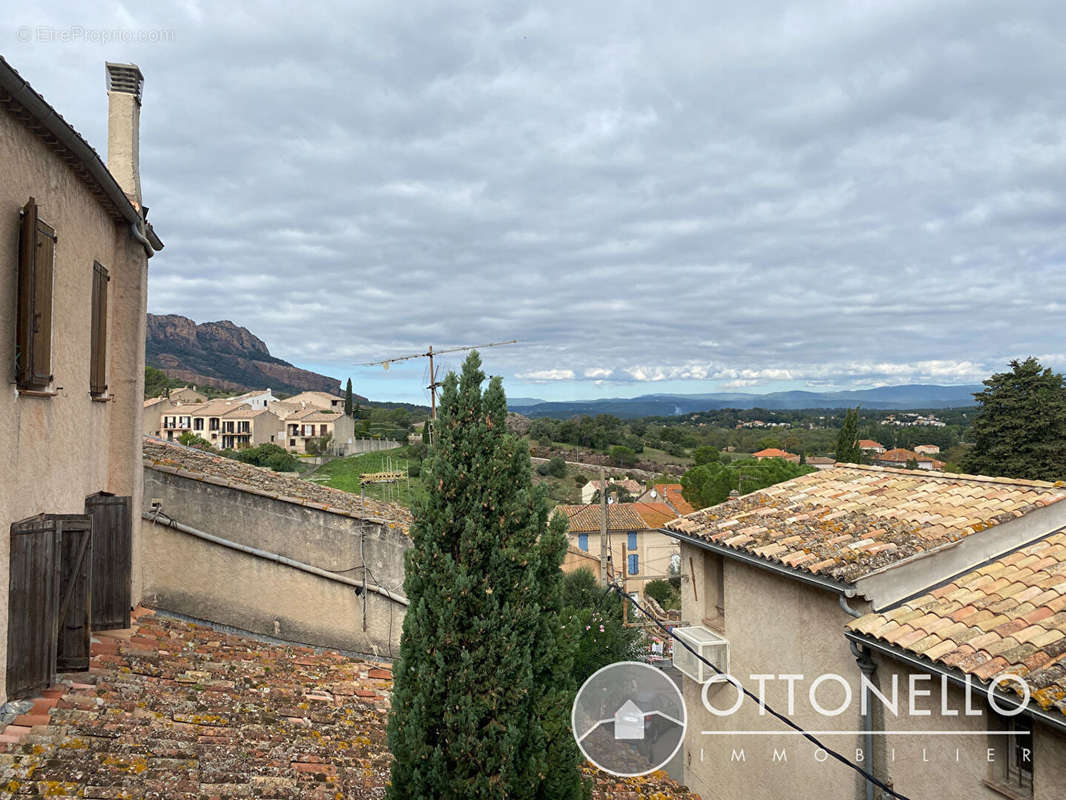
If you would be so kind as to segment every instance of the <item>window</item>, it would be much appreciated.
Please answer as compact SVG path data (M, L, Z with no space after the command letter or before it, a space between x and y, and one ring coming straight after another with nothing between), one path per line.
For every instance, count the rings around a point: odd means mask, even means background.
M193 430L200 431L204 430L204 422L203 418L194 418L193 423Z
M632 551L637 550L637 534L634 532L629 532L627 538L627 548Z
M238 423L238 432L243 433L250 433L250 421L242 421Z
M1034 757L1032 727L1032 720L1024 715L1008 717L992 713L990 717L990 726L1009 733L997 735L993 742L994 760L990 765L992 772L990 783L1007 791L1011 797L1033 797L1033 775Z
M91 302L90 361L90 393L97 396L106 394L107 340L108 289L109 277L107 269L94 261Z
M320 436L326 436L327 434L327 425L325 424L321 424L320 427Z
M220 420L217 418L210 418L209 423L209 429L212 431L218 431L220 426Z
M16 347L15 359L16 381L19 388L30 389L45 389L52 382L51 359L53 276L56 236L54 230L39 218L35 200L31 197L23 209L19 244Z
M637 553L633 553L628 556L628 575L639 575L639 557Z
M295 439L290 439L289 442L289 446L291 447L295 447L296 443Z
M588 534L579 534L578 539L578 548L588 553Z

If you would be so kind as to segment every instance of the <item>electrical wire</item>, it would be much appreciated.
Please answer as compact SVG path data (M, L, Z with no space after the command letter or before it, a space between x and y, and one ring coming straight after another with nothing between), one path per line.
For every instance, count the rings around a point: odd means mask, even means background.
M767 704L749 690L734 681L734 686L747 697L757 703L774 717L800 734L806 739L837 760L863 776L866 780L898 800L909 800L911 799L895 791L843 755L823 744L819 739ZM617 583L613 583L608 587L608 591L613 590L623 598L623 602L627 600L675 641L680 644L694 656L712 669L719 675L726 675L723 671L701 655L691 646L653 616L631 597L625 593Z

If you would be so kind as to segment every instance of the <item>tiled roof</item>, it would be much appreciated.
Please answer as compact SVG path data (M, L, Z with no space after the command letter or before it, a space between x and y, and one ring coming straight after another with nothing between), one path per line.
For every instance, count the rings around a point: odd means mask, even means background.
M682 496L682 486L679 482L672 484L655 484L654 488L668 503L674 507L679 514L684 515L692 512L696 509Z
M860 449L883 449L883 445L873 440L863 439L858 442Z
M929 461L929 457L924 457L911 450L902 448L893 448L877 456L877 460L882 461L905 463L911 460L922 460Z
M569 531L573 533L582 532L599 532L602 515L602 508L600 504L590 504L586 505L557 505L556 510L565 515L569 522ZM636 510L633 503L616 503L608 505L608 528L612 531L635 531L645 529L650 527Z
M945 474L881 467L849 465L817 471L682 517L665 527L797 569L847 581L855 580L879 568L954 541L1066 498L1064 484L976 476Z
M626 479L622 480L609 480L605 481L599 480L588 481L596 490L600 490L607 486L615 485L621 487L631 494L635 495L642 492L643 487L639 482L632 479Z
M798 458L796 455L777 448L767 448L751 454L753 458L781 458L783 459Z
M250 419L266 413L272 413L271 409L256 409L246 404L241 404L222 414L222 416L228 419Z
M837 463L834 458L814 456L806 458L806 463L811 466L820 465L832 465Z
M143 437L143 457L146 465L186 477L255 493L281 500L348 516L375 521L407 531L412 520L411 512L401 506L355 495L341 490L319 485L296 477L282 474L196 449L182 446L151 437Z
M387 748L386 725L393 684L391 666L326 650L270 643L137 610L134 629L93 634L91 672L65 681L35 703L29 725L10 725L0 739L0 783L4 797L166 798L173 800L226 797L257 798L344 798L378 800L385 796L392 758ZM593 783L592 800L700 800L661 773L630 779L607 775L586 764L581 770Z
M630 505L650 528L654 529L663 527L668 522L677 518L678 516L673 507L664 502L657 503L637 502L625 505Z
M1029 683L1033 698L1044 710L1053 707L1066 714L1066 532L1059 531L885 613L869 614L849 624L851 630L878 639L948 667L953 667L986 682L1003 672L1017 673Z
M342 417L344 413L337 411L330 411L313 407L309 407L292 413L284 418L288 421L315 422L332 422Z
M233 411L240 409L251 409L250 405L225 398L221 398L207 401L201 404L197 410L189 411L183 411L184 414L190 414L194 416L223 416L228 414Z

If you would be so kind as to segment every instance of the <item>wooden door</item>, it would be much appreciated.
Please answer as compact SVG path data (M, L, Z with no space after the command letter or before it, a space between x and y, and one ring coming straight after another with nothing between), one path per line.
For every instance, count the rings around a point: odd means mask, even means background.
M11 699L33 696L55 682L59 595L58 555L59 545L55 518L41 515L12 525L10 540L10 566L8 622L7 695Z
M92 584L91 564L92 542L92 524L89 515L62 515L56 517L59 557L59 589L60 601L58 610L57 671L84 671L89 669L90 653L90 588Z
M121 629L130 627L132 557L132 498L102 492L86 498L86 511L92 518L92 580L91 621L93 630Z

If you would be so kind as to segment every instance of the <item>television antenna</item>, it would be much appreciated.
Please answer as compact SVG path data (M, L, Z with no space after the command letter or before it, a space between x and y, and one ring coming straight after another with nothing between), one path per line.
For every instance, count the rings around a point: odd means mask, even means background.
M429 384L426 388L431 391L431 419L435 421L437 414L436 390L441 385L437 378L437 368L434 362L435 357L450 353L508 345L518 343L517 339L478 345L464 346L434 350L431 344L426 352L403 355L372 362L357 364L357 366L382 366L387 371L392 363L421 358L429 358Z

